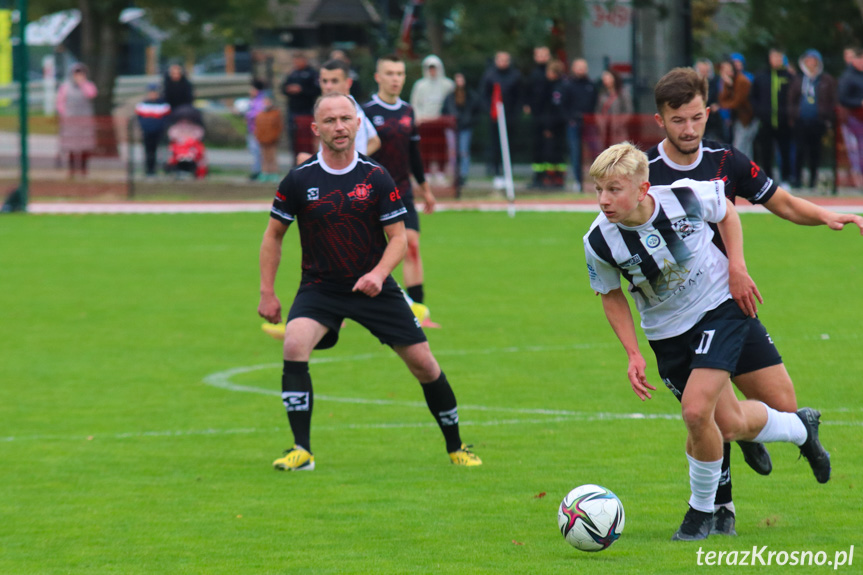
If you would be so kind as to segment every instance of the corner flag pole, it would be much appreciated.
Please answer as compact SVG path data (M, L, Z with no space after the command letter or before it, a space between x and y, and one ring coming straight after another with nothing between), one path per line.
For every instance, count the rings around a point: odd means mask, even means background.
M508 216L515 217L514 190L510 152L507 129L505 119L504 106L502 101L498 100L496 103L496 110L497 120L505 178L506 194L508 202Z

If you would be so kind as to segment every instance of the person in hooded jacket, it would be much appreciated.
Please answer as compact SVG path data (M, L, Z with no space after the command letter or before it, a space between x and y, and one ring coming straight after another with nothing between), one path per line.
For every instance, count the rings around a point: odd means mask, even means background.
M449 172L454 173L456 143L455 142L454 119L439 126L435 123L442 118L444 100L455 88L455 82L446 76L443 62L435 55L430 55L422 60L423 77L415 82L411 91L410 103L414 110L415 120L418 126L426 124L424 132L428 129L431 133L422 134L422 155L426 163L426 171L437 180L437 184L443 184L445 180L443 165L449 166Z
M794 184L803 185L802 175L804 162L809 165L809 187L816 188L818 181L818 170L821 159L822 138L829 127L833 125L835 120L835 109L838 103L836 79L824 70L821 54L815 49L805 51L799 60L800 73L794 78L789 89L789 120L793 131L797 152L797 160L795 168Z

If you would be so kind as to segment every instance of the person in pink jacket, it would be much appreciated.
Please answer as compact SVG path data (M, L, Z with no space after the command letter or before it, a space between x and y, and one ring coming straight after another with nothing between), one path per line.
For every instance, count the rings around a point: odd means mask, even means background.
M68 154L70 179L75 176L76 171L80 171L81 175L86 175L88 158L96 147L96 134L93 101L97 94L97 87L88 79L87 68L83 64L77 63L72 66L69 78L61 84L57 96L57 109L60 121L60 153Z

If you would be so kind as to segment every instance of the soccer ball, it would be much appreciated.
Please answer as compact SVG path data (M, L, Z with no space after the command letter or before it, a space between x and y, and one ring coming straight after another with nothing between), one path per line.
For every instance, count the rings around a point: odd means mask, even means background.
M567 494L559 507L558 522L561 533L572 546L583 551L600 551L609 547L619 538L624 528L625 516L623 507L617 496L609 490L595 484L586 484L574 489Z

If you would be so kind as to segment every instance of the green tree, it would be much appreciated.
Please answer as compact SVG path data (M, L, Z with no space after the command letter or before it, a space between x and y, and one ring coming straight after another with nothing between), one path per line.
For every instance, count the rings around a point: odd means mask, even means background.
M148 10L154 21L182 41L182 46L205 46L204 38L214 38L232 42L250 40L255 24L265 21L267 5L259 0L210 0L206 2L187 2L181 10L173 0L139 0L135 6ZM110 115L112 106L123 28L119 21L120 13L131 4L128 0L77 0L76 7L81 11L81 52L78 56L91 70L92 79L97 86L99 94L95 102L96 115ZM30 9L32 19L59 10L69 9L68 0L31 0ZM189 48L186 53L194 53Z
M465 68L482 70L486 62L496 51L504 49L512 53L517 63L528 65L532 47L543 44L549 45L554 49L564 47L554 45L566 36L578 35L581 18L586 14L584 0L548 0L541 2L502 2L498 0L427 0L424 5L427 31L427 46L421 46L421 50L436 53L446 61L457 61ZM563 35L554 34L553 30L559 30Z
M863 34L863 0L834 0L829 3L829 9L823 0L786 0L779 2L768 0L751 0L748 21L738 36L738 46L754 64L748 66L754 70L766 67L768 50L775 46L786 51L792 63L807 49L816 48L822 53L826 67L833 73L841 72L844 65L842 54L843 48L852 44L860 44L860 39Z

